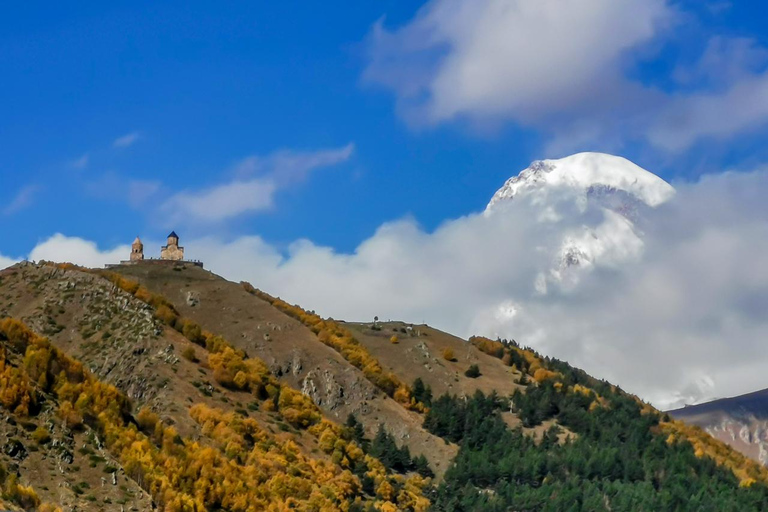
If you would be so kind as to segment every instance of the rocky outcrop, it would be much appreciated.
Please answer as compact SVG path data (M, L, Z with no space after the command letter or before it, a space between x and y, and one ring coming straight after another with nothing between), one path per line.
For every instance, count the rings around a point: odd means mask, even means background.
M761 463L768 466L768 421L760 420L753 416L723 418L719 423L704 426L704 430L714 437L728 444Z
M200 303L200 295L198 291L188 291L186 297L186 302L188 306L193 307L198 306Z
M328 370L315 369L309 372L303 380L302 389L302 393L310 397L317 405L329 410L333 410L340 406L343 402L344 392L343 388L338 384L333 373Z

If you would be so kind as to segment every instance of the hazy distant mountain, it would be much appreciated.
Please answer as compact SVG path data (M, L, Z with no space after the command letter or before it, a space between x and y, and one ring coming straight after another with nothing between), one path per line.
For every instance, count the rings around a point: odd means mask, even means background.
M768 466L768 389L758 391L731 398L725 398L697 405L689 406L668 412L673 416L686 422L700 426L712 436L728 444L748 456Z

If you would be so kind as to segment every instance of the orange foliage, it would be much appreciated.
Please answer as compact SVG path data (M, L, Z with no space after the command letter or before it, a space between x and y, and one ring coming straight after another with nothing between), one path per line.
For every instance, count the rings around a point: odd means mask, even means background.
M29 360L36 360L30 369L46 377L47 391L59 402L59 416L81 418L101 433L107 447L118 459L128 475L151 494L160 509L167 512L223 509L241 512L294 509L326 511L346 510L350 500L359 493L360 483L350 471L330 462L305 458L292 441L281 441L260 429L254 421L232 413L227 414L200 406L193 407L189 414L203 426L203 431L214 440L214 446L204 446L195 441L181 439L174 428L164 426L154 414L143 408L137 415L137 422L151 437L141 432L129 418L129 401L118 390L96 379L79 364L19 323L0 322L0 337L7 342L9 333L17 339L30 340L24 352ZM347 465L364 457L361 450L341 437L342 428L321 419L320 413L310 399L293 390L284 387L280 392L279 403L287 418L304 427L314 423L313 432L320 436L337 436L329 449L339 450ZM12 500L29 509L40 504L32 490L11 482ZM30 376L20 368L16 380L28 380ZM225 359L235 353L225 350L220 356ZM14 329L2 329L12 324Z
M306 428L317 423L323 417L318 408L309 398L294 390L283 386L271 375L266 364L258 358L247 358L243 351L235 348L224 338L204 330L193 320L181 317L172 303L164 297L150 292L136 283L114 273L99 271L124 291L136 290L136 297L157 309L154 315L180 332L191 341L205 347L208 352L208 365L213 372L214 379L221 385L230 389L250 392L260 398L271 398L268 407L277 409L280 415L290 424L299 428Z
M544 365L542 360L538 356L538 355L531 350L527 349L523 349L512 347L512 350L516 350L520 354L522 355L529 364L529 372L535 372L536 370Z
M164 323L168 325L172 326L178 316L175 312L165 305L161 305L155 312L155 317Z
M30 486L25 486L18 483L16 474L11 473L7 478L3 486L3 496L7 499L17 504L24 510L36 510L40 505L40 500L33 488Z
M166 427L147 411L140 411L137 420L144 430L150 430L151 439L128 420L130 405L125 397L113 387L97 381L77 362L65 356L21 324L17 338L31 338L35 347L47 347L49 366L31 365L48 383L48 388L60 401L59 414L79 416L99 430L105 438L107 447L117 456L129 476L150 492L162 511L198 511L221 508L234 511L298 509L324 511L346 510L350 500L359 490L359 481L347 469L363 464L368 468L367 474L379 486L387 479L398 482L400 489L395 502L377 502L378 509L425 511L429 503L421 491L430 482L418 476L407 478L389 475L381 462L363 452L340 426L324 419L316 405L307 397L295 390L281 385L269 372L262 360L247 358L243 351L235 349L223 338L202 330L190 320L181 318L170 301L113 272L90 271L110 279L115 285L155 308L157 317L183 334L193 337L209 351L209 364L217 380L268 400L263 405L271 410L276 409L285 420L317 437L324 451L331 455L333 464L304 459L292 441L286 441L277 458L270 456L280 442L273 438L266 439L256 451L259 440L251 431L255 422L242 427L237 415L212 412L201 405L189 412L217 442L217 447L204 447L193 441L181 439L173 427ZM317 319L312 331L329 336L328 342L363 371L376 384L414 407L408 388L386 373L348 331L332 321ZM313 473L312 467L318 463L323 475ZM63 369L55 375L50 368Z
M404 386L400 386L395 392L394 397L398 402L403 403L407 400L410 400L410 395L408 389Z
M539 368L534 371L533 378L536 382L540 383L546 380L554 379L562 376L559 373L544 369L545 368Z
M506 345L501 342L478 336L469 337L469 340L474 346L483 352L494 357L501 359L504 364L511 367L514 363L513 351L525 360L528 365L527 373L533 377L538 369L545 367L545 363L536 353L529 349L520 348L513 345Z
M0 331L2 338L10 343L12 349L18 352L22 352L35 336L33 332L27 328L22 322L12 318L5 318L0 321Z
M226 347L221 352L208 354L208 363L214 374L214 379L222 385L229 388L248 391L258 396L264 396L266 384L274 382L265 363L256 359L245 359L240 351L237 351L230 347Z
M59 507L49 503L44 503L40 505L40 506L37 510L37 512L62 512L62 509Z
M0 403L6 409L20 416L28 416L30 412L30 408L36 406L37 400L36 394L21 371L7 363L6 358L6 351L4 347L0 347ZM2 333L0 330L0 339Z
M159 416L151 411L151 410L145 407L140 409L136 417L136 420L141 430L146 433L154 433L155 429L157 426L160 420Z
M223 471L230 467L246 472L239 477L243 487L261 489L260 493L245 500L223 488L218 492L211 493L220 503L221 508L228 510L253 510L248 506L266 510L269 504L283 503L285 508L294 508L286 505L293 503L305 503L304 509L335 510L343 509L345 501L360 491L359 481L350 471L341 469L329 462L306 458L292 440L278 440L260 427L255 420L197 404L190 409L190 415L202 428L203 433L213 439L218 453L212 449L200 447L196 443L190 448L204 455L199 462L194 459L193 466L215 466L216 459L223 455L229 459L220 462Z
M503 359L507 350L501 342L492 340L488 338L477 336L471 336L468 341L481 351L499 359Z
M297 391L287 387L281 387L278 402L278 408L283 418L291 424L297 427L306 428L319 422L323 417L310 398Z

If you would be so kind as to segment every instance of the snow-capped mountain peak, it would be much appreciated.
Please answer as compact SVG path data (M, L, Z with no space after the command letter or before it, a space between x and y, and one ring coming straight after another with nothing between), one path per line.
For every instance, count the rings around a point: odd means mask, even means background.
M536 277L535 288L539 294L545 294L552 283L566 290L577 285L582 274L598 266L613 267L637 260L641 256L644 246L641 226L648 211L671 199L675 193L674 188L656 175L621 157L600 153L579 153L562 159L534 161L529 167L507 181L495 194L486 208L484 216L489 217L516 212L526 216L526 222L537 222L549 233L556 233L544 253L549 252L549 258L542 258L546 266Z
M675 194L674 188L659 177L624 158L603 153L585 152L558 159L534 161L529 167L507 181L494 195L486 208L486 212L491 212L498 204L524 194L540 192L555 187L564 187L572 190L582 196L595 195L604 197L613 193L624 196L631 196L635 201L639 201L650 207L654 207L667 201ZM621 206L617 205L615 209L621 210Z

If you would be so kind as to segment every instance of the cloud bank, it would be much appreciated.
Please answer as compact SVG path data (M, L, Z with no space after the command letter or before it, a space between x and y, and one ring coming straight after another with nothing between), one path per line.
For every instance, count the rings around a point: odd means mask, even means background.
M694 184L678 184L676 198L658 207L641 212L634 224L595 203L574 202L569 194L551 193L547 203L515 198L497 215L474 214L446 222L433 232L426 232L411 218L384 224L350 255L300 239L282 251L254 235L225 241L215 237L184 241L189 254L206 262L206 267L233 280L247 280L259 287L328 316L358 320L380 317L428 323L462 336L478 334L511 338L581 367L595 375L617 383L663 408L766 388L768 321L764 313L768 307L768 207L763 199L768 190L767 171L709 176ZM32 259L68 260L95 266L124 259L128 246L100 252L93 243L57 235L32 250ZM575 267L563 266L563 242L584 239L597 240L588 262Z
M115 263L127 259L126 255L130 253L130 244L123 245L107 250L100 250L96 243L75 237L68 237L62 234L56 234L39 244L32 250L27 259L34 261L39 261L43 260L61 262L70 262L93 268L102 267L108 263Z
M681 152L701 140L723 140L768 124L768 75L765 49L752 39L715 36L703 42L698 62L681 62L663 88L645 78L640 68L655 58L666 46L678 51L682 41L674 39L674 27L695 22L695 15L666 0L536 0L430 0L405 25L389 28L382 19L374 25L367 40L368 64L362 76L365 82L379 85L396 93L399 112L413 125L430 125L464 118L474 124L495 124L506 121L538 130L551 138L550 145L561 151L596 142L604 146L621 146L629 140L643 140L667 152Z
M202 189L181 191L172 195L159 208L170 224L193 221L208 223L216 223L242 215L270 209L273 205L275 195L279 190L302 183L312 171L341 164L353 156L354 144L350 143L343 147L310 151L281 150L266 156L250 156L237 163L231 173L235 176L233 180Z

